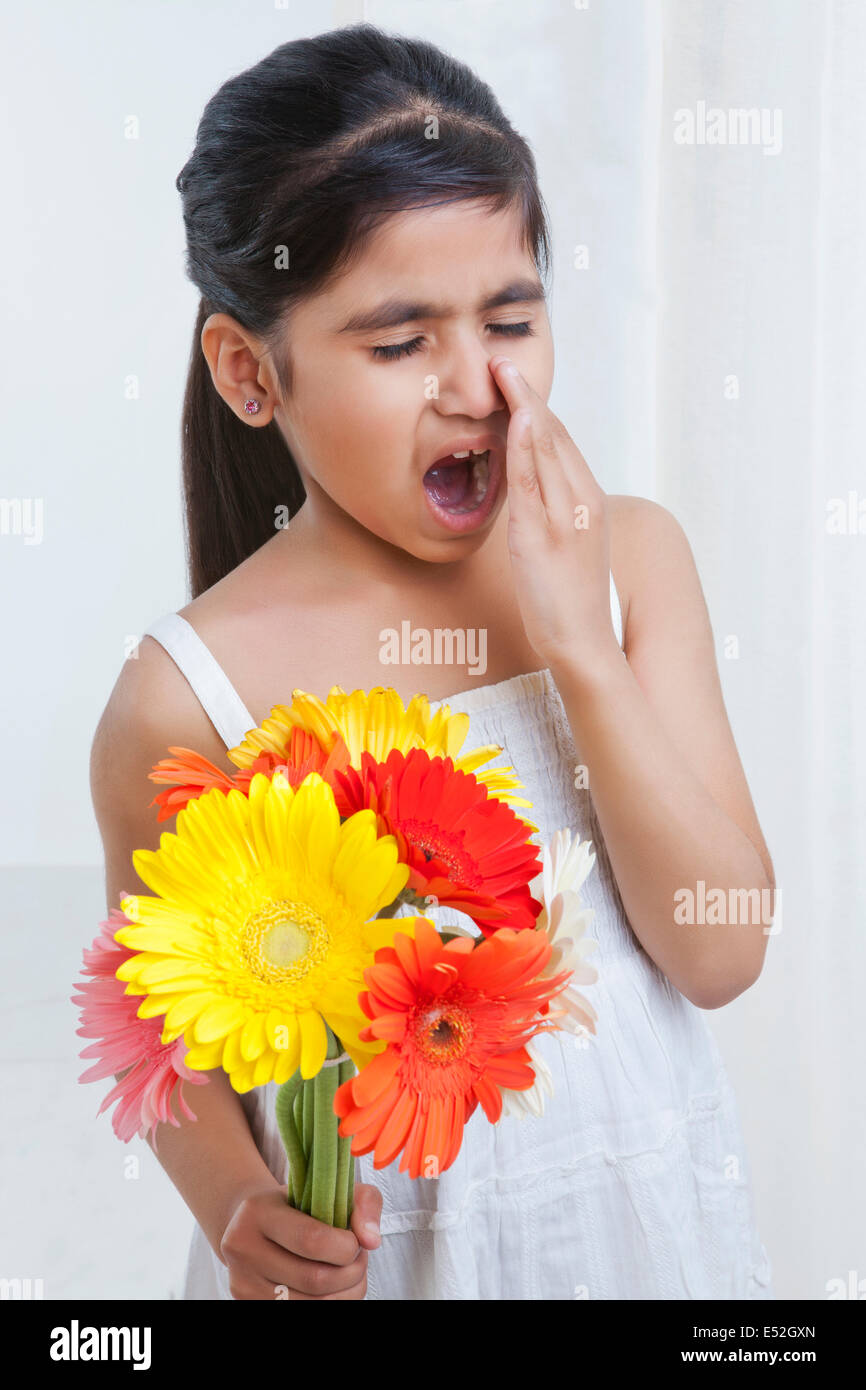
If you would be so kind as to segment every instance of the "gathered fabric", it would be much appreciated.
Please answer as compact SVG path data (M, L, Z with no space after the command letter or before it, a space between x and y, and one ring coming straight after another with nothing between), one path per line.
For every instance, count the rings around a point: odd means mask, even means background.
M596 1034L542 1033L532 1043L552 1072L554 1095L545 1097L544 1115L488 1122L480 1106L466 1124L461 1150L451 1167L436 1178L410 1178L394 1163L376 1171L371 1153L356 1158L356 1181L374 1184L382 1192L381 1246L368 1254L367 1299L774 1299L769 1259L756 1229L748 1161L732 1087L705 1015L679 992L645 952L626 917L588 789L574 784L579 757L551 671L542 669L430 703L470 715L470 732L460 752L495 742L504 750L486 767L511 766L522 781L542 843L562 828L591 841L596 861L581 888L582 904L595 912L587 933L599 944L588 960L598 971L597 983L581 987L598 1015ZM170 649L210 714L222 718L226 746L233 747L254 724L222 671L203 660L197 633L173 613L148 630ZM287 1160L275 1119L276 1084L270 1083L240 1097L256 1146L279 1183L287 1180ZM186 1267L185 1299L231 1299L227 1271L196 1224ZM469 923L449 908L427 912L440 928ZM621 620L611 575L612 618L621 642Z

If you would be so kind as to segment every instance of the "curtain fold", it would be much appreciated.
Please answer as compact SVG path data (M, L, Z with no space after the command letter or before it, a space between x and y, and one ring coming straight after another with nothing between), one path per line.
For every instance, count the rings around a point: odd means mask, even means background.
M821 1298L863 1264L866 1212L859 1176L866 1153L859 998L866 959L864 715L866 711L866 273L866 6L857 0L583 0L580 4L386 3L369 0L363 17L390 28L431 38L477 69L534 148L555 240L553 318L558 363L551 400L605 490L653 497L680 519L692 545L710 612L727 709L781 889L781 930L771 937L764 974L755 989L707 1019L721 1043L743 1114L761 1232L771 1254L779 1297Z

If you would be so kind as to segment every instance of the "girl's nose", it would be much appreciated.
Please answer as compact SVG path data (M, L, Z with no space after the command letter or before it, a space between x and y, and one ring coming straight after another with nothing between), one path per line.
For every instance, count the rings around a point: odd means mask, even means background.
M443 413L464 415L476 419L481 419L505 408L506 402L488 366L489 361L497 352L477 342L473 341L448 353L442 360L438 376L438 404Z

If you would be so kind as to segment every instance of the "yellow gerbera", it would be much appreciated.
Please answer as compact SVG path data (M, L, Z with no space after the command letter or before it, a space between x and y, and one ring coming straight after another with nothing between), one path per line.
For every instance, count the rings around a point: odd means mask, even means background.
M361 753L368 750L377 761L384 762L392 748L407 754L413 748L422 748L431 756L449 756L458 770L474 773L492 795L514 806L531 807L531 801L511 795L512 790L522 786L511 768L475 770L504 751L495 743L458 756L471 722L467 713L451 714L447 703L432 714L427 696L416 694L405 708L399 695L393 688L375 687L368 693L358 688L349 695L338 685L332 687L326 700L295 688L291 705L276 705L261 727L248 731L241 743L228 751L228 756L237 767L247 770L264 750L284 760L293 727L299 727L313 734L327 754L339 734L348 748L351 766L361 771ZM538 828L526 821L532 831Z
M116 972L131 994L147 995L137 1012L142 1019L165 1013L164 1044L184 1034L187 1066L200 1071L222 1066L239 1093L271 1081L283 1083L299 1068L304 1079L316 1075L326 1057L328 1024L360 1070L385 1044L362 1042L357 1034L368 1022L357 1000L377 948L391 944L396 930L414 936L415 918L375 918L375 913L395 899L407 882L409 867L399 862L395 837L377 835L374 811L362 810L341 823L331 787L314 772L294 791L281 771L270 777L256 772L248 791L214 789L189 802L177 815L176 833L163 833L158 851L135 850L132 865L157 896L129 895L120 904L134 925L120 928L115 939L136 951Z

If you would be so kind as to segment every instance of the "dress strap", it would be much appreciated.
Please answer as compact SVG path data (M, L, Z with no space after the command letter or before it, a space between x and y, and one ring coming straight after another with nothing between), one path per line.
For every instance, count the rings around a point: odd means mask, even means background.
M162 645L173 659L187 680L227 748L235 747L256 724L225 672L191 624L178 613L168 613L155 620L145 631ZM610 598L612 623L619 645L624 645L621 607L612 571L610 575Z
M225 672L191 624L178 613L167 613L156 620L144 631L163 646L186 678L227 748L235 747L256 724Z
M614 580L613 574L611 569L610 574L610 593L611 613L614 630L616 634L618 642L621 648L623 647L623 628L621 607L618 594Z

